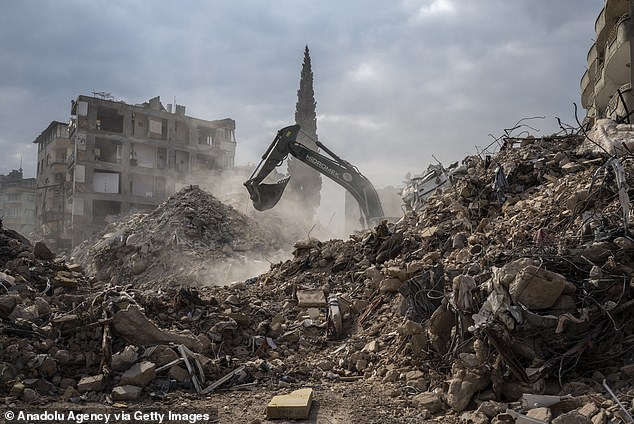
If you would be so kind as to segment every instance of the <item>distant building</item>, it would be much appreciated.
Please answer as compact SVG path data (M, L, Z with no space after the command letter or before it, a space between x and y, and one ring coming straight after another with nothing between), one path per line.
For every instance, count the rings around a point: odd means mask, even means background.
M71 118L65 135L58 123L52 123L46 131L35 140L38 145L38 200L38 219L45 231L58 234L61 242L74 246L104 227L109 217L135 210L151 210L185 185L203 183L207 176L233 167L235 154L235 121L231 119L209 121L185 116L185 106L179 105L163 107L158 96L143 104L133 105L114 100L103 93L96 93L93 97L81 95L71 103ZM63 160L63 167L54 167Z
M36 182L35 178L23 178L23 172L20 168L19 170L13 170L7 175L0 175L0 215L4 227L14 230L25 236L29 237L35 229L35 190Z
M581 104L587 111L587 117L591 123L600 118L609 118L617 121L634 122L629 115L634 111L634 96L632 92L632 86L633 72L631 64L632 52L634 45L631 40L634 35L631 17L633 5L629 0L605 0L604 5L595 22L595 37L596 41L591 47L587 55L587 69L581 80Z
M73 151L73 147L69 138L68 124L53 120L49 125L34 141L38 146L37 172L36 176L37 184L36 207L36 225L38 235L53 248L69 248L71 237L69 231L71 220L72 199L67 198L66 194L69 187L68 160Z

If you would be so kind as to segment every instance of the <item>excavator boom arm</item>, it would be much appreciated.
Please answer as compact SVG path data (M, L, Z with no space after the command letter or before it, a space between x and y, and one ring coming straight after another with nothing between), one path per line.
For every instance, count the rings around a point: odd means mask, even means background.
M337 156L320 143L318 144L335 159L329 158L295 141L300 130L299 125L293 125L280 130L275 138L263 156L262 160L249 179L244 183L257 210L266 210L272 208L279 200L285 187L289 180L289 176L273 184L265 184L261 182L290 154L348 190L357 201L368 224L382 218L384 214L378 195L374 187L367 178L360 173L355 167Z

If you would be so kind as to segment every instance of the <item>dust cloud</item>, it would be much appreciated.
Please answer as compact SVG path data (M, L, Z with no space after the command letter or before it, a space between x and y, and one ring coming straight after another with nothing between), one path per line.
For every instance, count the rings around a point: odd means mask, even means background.
M73 250L73 256L86 270L104 281L114 284L128 284L158 287L170 285L204 286L228 284L237 281L244 281L267 272L273 265L290 259L296 242L307 238L330 239L336 236L319 223L300 219L307 215L301 212L302 204L285 196L273 209L263 212L255 211L243 184L252 171L247 167L237 167L229 171L199 173L191 178L192 185L186 185L152 211L134 212L109 219L111 223L91 239L85 241Z

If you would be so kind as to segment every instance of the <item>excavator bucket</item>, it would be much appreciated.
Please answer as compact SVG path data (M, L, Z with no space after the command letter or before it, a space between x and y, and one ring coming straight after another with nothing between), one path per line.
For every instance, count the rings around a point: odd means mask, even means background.
M252 200L254 208L259 211L265 211L274 207L279 202L284 190L290 179L290 177L286 177L276 183L270 184L263 184L263 183L255 185L248 181L244 183L249 193L251 201Z

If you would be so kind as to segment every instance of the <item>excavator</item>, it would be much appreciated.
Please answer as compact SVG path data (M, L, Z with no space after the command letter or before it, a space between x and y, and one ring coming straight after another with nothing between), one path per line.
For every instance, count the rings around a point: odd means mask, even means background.
M287 158L289 153L296 158L332 180L349 191L358 203L362 213L361 222L365 229L379 223L384 216L383 208L375 188L365 176L360 173L356 167L336 155L319 141L315 141L317 147L323 150L329 157L311 149L296 140L301 129L299 125L291 125L279 130L276 136L263 155L262 159L249 178L244 184L256 210L263 211L271 209L278 203L291 176L286 176L274 183L263 183L264 179Z

